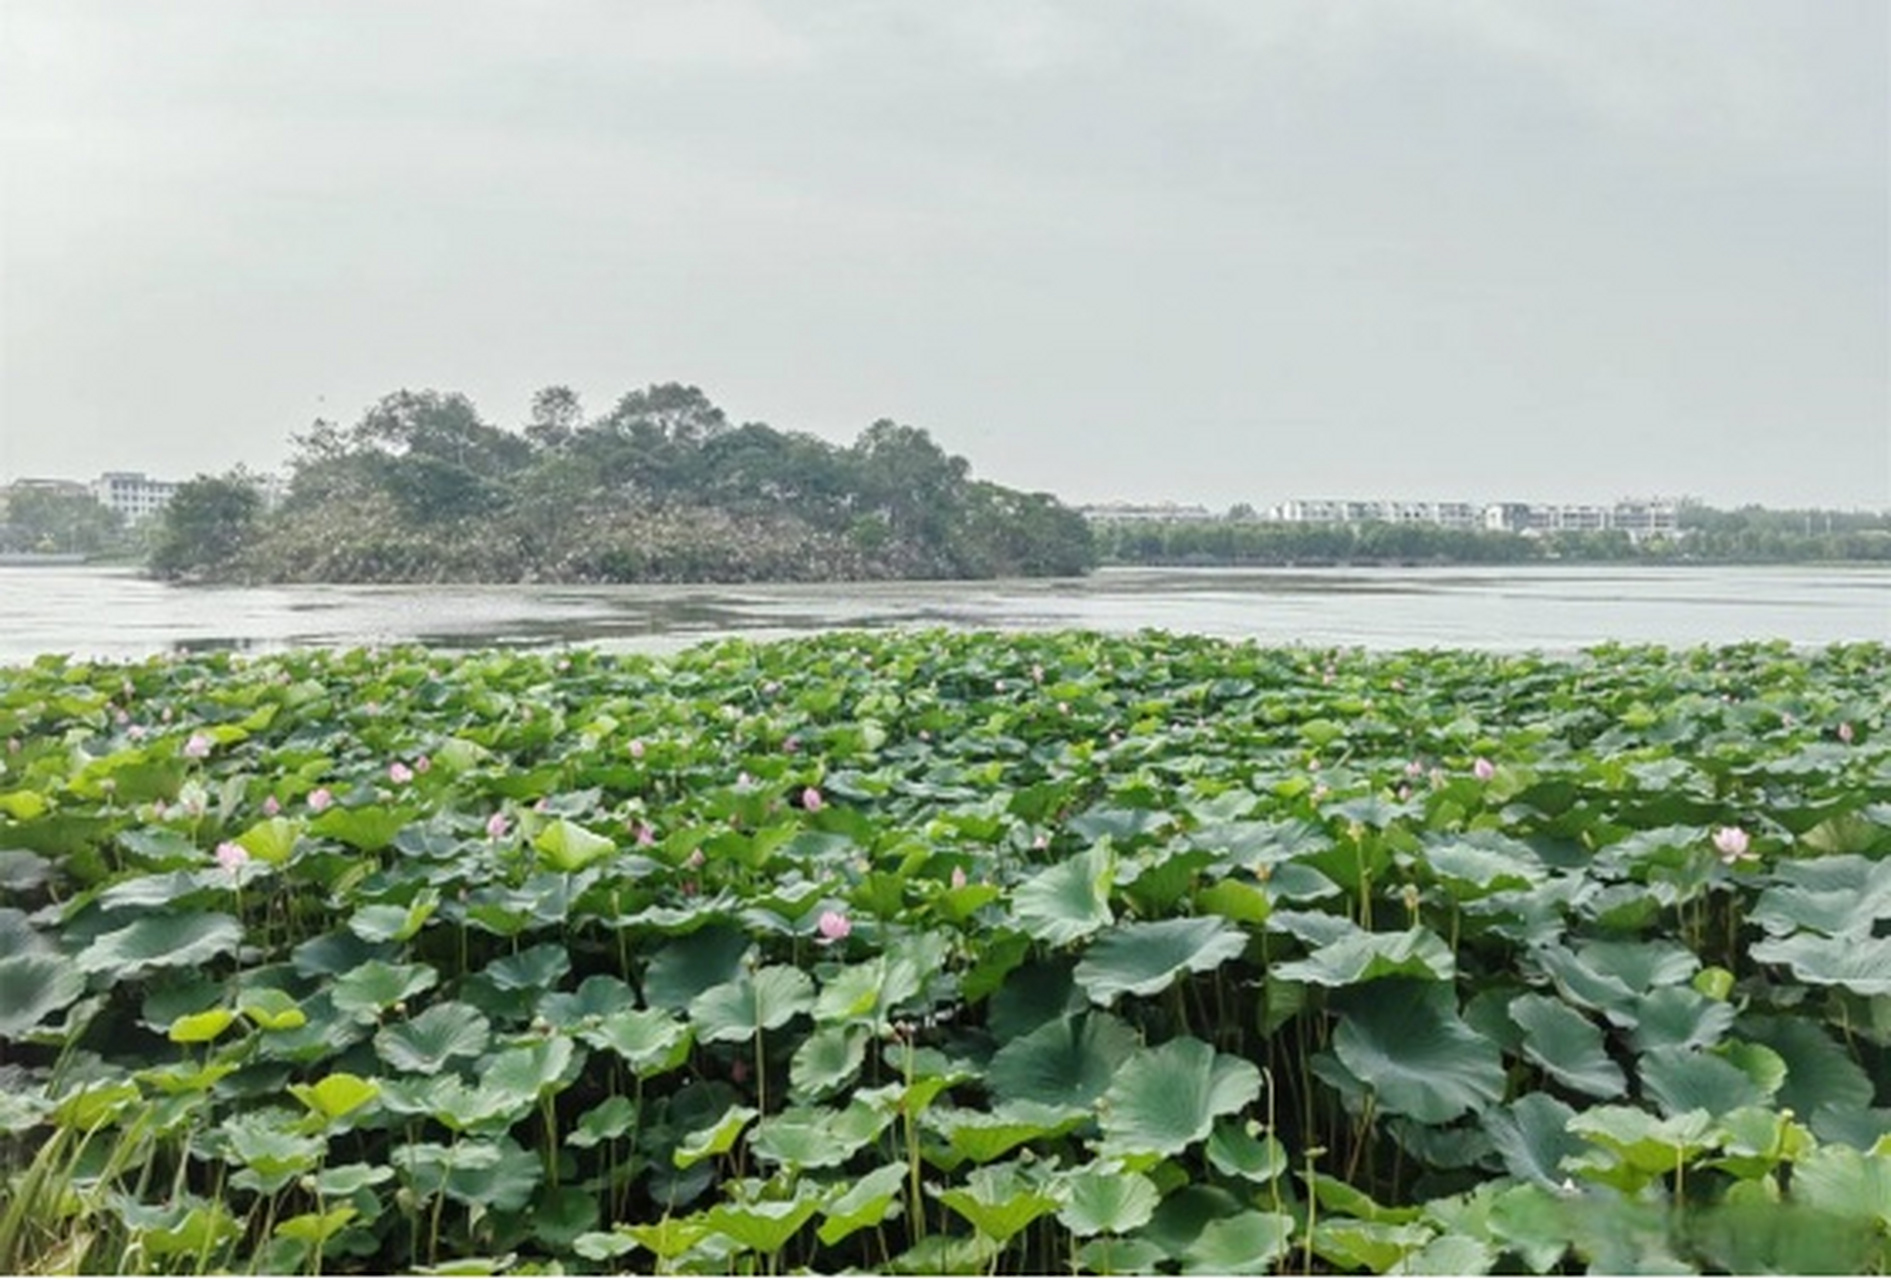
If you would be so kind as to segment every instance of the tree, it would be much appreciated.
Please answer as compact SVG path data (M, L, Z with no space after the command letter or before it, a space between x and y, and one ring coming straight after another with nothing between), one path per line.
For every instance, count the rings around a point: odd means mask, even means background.
M532 398L529 420L524 430L524 436L542 451L555 451L567 446L583 424L582 405L576 392L564 385L554 385L539 389Z
M30 485L16 485L7 491L5 527L0 527L0 544L21 551L95 554L122 533L123 517L99 502L93 494Z
M202 575L228 576L229 569L253 540L263 500L254 485L240 472L223 477L199 476L181 485L159 517L161 523L149 566L156 575L170 579Z

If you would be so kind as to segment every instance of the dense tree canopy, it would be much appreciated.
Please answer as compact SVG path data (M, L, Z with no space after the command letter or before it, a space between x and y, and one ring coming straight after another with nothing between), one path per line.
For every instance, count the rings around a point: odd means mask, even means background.
M44 553L95 554L111 546L123 533L123 519L90 494L20 483L4 491L3 516L0 520L0 551Z
M1082 573L1095 561L1089 526L1050 495L1023 493L971 478L967 460L945 453L925 430L883 419L869 426L850 448L758 423L735 424L697 388L670 382L630 392L597 418L587 418L577 394L559 385L540 390L518 432L485 422L461 394L404 390L382 398L351 428L321 421L300 438L282 510L244 525L242 536L208 557L173 554L156 565L163 572L273 580L387 581L686 581L959 578ZM206 547L192 531L178 526L179 546Z

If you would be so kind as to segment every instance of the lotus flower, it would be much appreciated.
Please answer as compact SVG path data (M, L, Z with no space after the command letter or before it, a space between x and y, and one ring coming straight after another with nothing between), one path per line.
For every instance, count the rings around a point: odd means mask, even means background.
M1843 743L1850 744L1854 741L1855 735L1853 727L1850 722L1841 722L1837 729L1837 736Z
M1472 773L1479 781L1490 781L1496 773L1496 766L1487 758L1480 756L1474 762Z
M852 930L852 922L845 914L830 910L822 913L818 921L817 928L822 938L829 943L840 941L848 937Z
M630 755L633 759L641 759L645 752L645 746L641 739L632 739L629 743L627 748Z
M801 799L802 805L805 810L811 813L819 812L824 806L824 801L822 795L815 787L809 786L802 791Z
M488 818L485 828L487 834L490 839L497 840L504 838L509 829L509 822L503 813L495 812Z
M333 804L333 795L327 787L318 787L310 792L306 798L309 808L318 815Z
M212 739L207 735L199 731L193 732L183 748L183 755L190 759L203 759L209 755L213 745Z
M280 813L281 805L275 795L272 794L266 797L261 807L265 817L275 817Z
M388 775L391 781L398 785L404 785L412 781L414 774L412 769L402 762L394 761L388 766Z
M1713 844L1722 856L1723 861L1731 863L1750 856L1750 837L1742 828L1735 826L1726 826L1715 829L1712 836Z
M967 883L967 877L963 868L953 867L950 878L951 889L963 889Z
M216 861L223 870L233 876L237 875L242 867L250 861L251 856L246 848L237 843L228 841L220 843L216 848L214 855Z

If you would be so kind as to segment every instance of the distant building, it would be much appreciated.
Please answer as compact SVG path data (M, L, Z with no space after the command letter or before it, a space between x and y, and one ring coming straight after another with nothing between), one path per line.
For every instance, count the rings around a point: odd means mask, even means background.
M91 486L91 493L102 505L120 514L128 526L138 524L162 510L169 502L180 485L176 482L153 479L140 472L104 472Z
M1636 540L1678 534L1679 503L1663 499L1626 499L1609 506L1593 504L1536 504L1501 502L1295 499L1271 509L1269 518L1288 523L1331 524L1385 523L1534 534L1620 530Z

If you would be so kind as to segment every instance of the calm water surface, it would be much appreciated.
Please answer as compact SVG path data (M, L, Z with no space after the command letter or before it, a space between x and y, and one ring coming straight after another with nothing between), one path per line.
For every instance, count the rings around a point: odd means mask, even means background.
M1123 632L1152 628L1266 642L1394 648L1573 649L1608 640L1684 645L1778 638L1805 646L1860 639L1891 640L1891 568L1492 567L1433 569L1213 570L1108 569L1083 580L819 585L562 587L538 586L179 588L148 581L129 570L0 565L0 662L18 662L49 651L85 657L134 658L181 649L341 646L417 641L448 647L593 645L608 650L666 651L719 635L775 637L828 629L937 626L1026 630L1071 627Z

